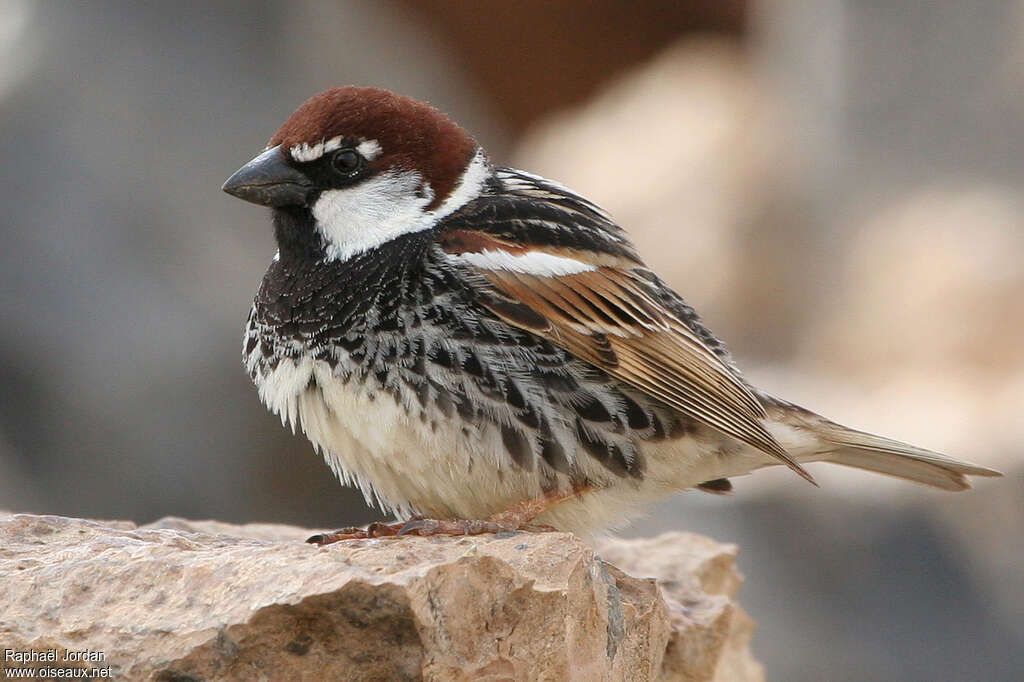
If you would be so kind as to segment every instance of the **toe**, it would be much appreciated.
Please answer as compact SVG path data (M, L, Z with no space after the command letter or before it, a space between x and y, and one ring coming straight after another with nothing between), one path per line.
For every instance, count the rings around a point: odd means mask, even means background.
M398 524L390 524L379 522L374 522L369 525L366 530L366 536L373 538L394 536L400 534L400 530L396 526Z
M322 546L343 540L352 539L363 539L368 537L366 530L355 527L347 527L327 533L317 534L312 536L306 540L307 543Z

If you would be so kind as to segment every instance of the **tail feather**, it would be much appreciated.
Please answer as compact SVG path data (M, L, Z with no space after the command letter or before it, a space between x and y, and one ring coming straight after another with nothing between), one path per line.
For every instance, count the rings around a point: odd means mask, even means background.
M827 453L823 459L829 462L876 472L951 491L965 490L971 487L966 476L1002 476L997 471L948 457L935 452L883 437L840 427L839 433L823 435L836 448Z
M792 404L775 401L773 418L802 433L812 435L815 444L808 448L804 440L803 452L797 455L800 461L824 461L892 476L949 491L967 490L971 487L968 476L1003 476L1000 472L943 455L939 453L888 438L848 428Z

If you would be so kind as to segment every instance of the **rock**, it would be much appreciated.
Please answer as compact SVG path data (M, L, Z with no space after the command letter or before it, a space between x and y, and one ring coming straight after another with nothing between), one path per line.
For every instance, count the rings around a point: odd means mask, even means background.
M598 544L597 550L603 560L627 573L656 578L670 612L674 635L667 648L659 679L684 680L713 680L717 682L764 680L764 669L752 656L749 646L756 624L734 600L743 580L734 564L739 549L734 545L725 545L700 535L690 533L670 532L648 539L607 539Z
M620 680L762 680L763 674L747 648L753 625L733 600L741 580L733 564L737 548L691 534L673 533L646 540L605 540L595 552L573 536L560 533L516 533L471 537L364 540L317 548L302 542L312 531L288 526L245 525L165 519L147 526L50 516L8 515L0 518L0 648L8 652L0 668L106 668L112 678L172 681L349 679L508 680L543 679ZM80 659L63 664L66 651Z

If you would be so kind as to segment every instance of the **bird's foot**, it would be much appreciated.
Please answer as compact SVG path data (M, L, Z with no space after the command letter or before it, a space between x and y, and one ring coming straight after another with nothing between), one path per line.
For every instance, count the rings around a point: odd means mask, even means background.
M539 497L521 502L507 510L485 519L430 519L416 516L407 521L391 523L374 522L365 528L347 527L328 533L313 535L306 542L322 546L345 540L398 537L409 535L428 536L446 535L457 536L489 534L515 531L544 532L557 530L550 526L533 523L533 519L541 513L592 488L588 486L573 490L549 492Z
M316 534L307 539L307 543L322 546L345 540L364 539L397 536L405 525L423 519L417 516L408 521L391 523L375 522L364 528L354 527L347 527L326 533Z

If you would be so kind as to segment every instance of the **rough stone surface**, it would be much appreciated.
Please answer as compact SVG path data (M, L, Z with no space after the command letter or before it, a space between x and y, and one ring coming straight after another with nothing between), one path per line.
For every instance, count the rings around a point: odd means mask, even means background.
M0 660L0 667L110 667L113 678L190 682L201 680L657 680L763 680L763 672L747 650L753 624L732 600L742 581L733 564L737 548L691 534L674 533L643 540L604 540L593 550L572 536L559 533L521 533L452 538L390 538L349 542L318 549L303 542L311 531L288 526L245 525L165 519L147 526L50 516L0 515L0 651L37 652L102 652L106 661L63 663Z

